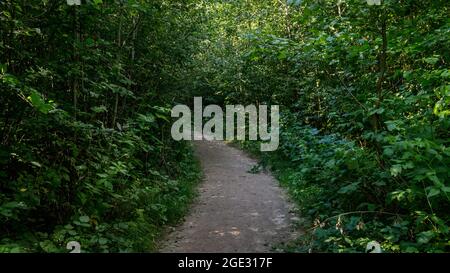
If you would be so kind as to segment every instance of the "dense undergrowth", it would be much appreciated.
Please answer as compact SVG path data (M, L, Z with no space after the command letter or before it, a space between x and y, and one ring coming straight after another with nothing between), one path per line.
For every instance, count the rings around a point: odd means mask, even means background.
M254 169L267 168L273 171L280 183L287 188L303 219L299 228L305 231L298 239L287 246L286 251L315 252L364 252L368 243L374 241L381 243L383 252L449 252L448 201L446 194L429 196L425 184L425 179L433 180L434 170L428 163L426 170L419 168L405 168L402 173L411 180L397 180L395 173L397 158L393 158L389 151L391 146L385 145L383 160L394 167L380 169L376 154L339 134L323 134L318 129L302 123L294 114L285 111L282 116L280 149L274 153L261 153L257 142L239 142L242 148L260 157L260 164ZM449 149L441 145L439 150L448 159L444 162L437 162L436 169L444 171L440 175L447 175L447 170L444 164L448 164ZM420 154L433 149L425 145L415 152Z
M199 172L187 144L170 140L170 110L174 104L192 101L192 96L203 96L205 104L279 105L283 112L280 147L277 152L261 154L264 163L275 171L301 209L306 236L292 246L291 251L362 252L367 241L378 240L386 252L449 252L450 137L449 44L450 40L449 1L384 0L378 5L369 5L363 0L313 0L293 1L251 0L239 1L193 0L172 1L120 0L85 0L79 8L58 0L30 1L0 1L0 251L65 251L67 240L79 240L84 251L130 251L151 250L158 232L162 226L179 218L192 194L192 186ZM258 143L243 143L250 150Z
M51 124L42 124L41 130L55 134L55 139L37 144L11 148L16 155L28 154L10 159L6 175L15 178L2 185L2 197L4 201L1 208L2 238L0 248L0 252L67 252L65 247L68 242L75 241L80 243L83 252L132 252L153 251L163 227L168 224L174 224L182 217L195 192L195 186L199 179L200 168L193 158L191 146L181 143L162 142L153 136L161 129L156 126L152 129L152 115L147 115L125 124L126 129L119 131L102 129L86 125L76 133L76 140L69 141L66 137L63 146L58 146L58 133L66 133L74 128L74 124L66 124L50 119ZM48 151L66 151L59 157ZM43 145L48 153L39 152ZM55 156L57 160L47 160L44 156L49 158ZM14 200L6 199L13 194ZM33 151L40 157L33 156Z
M173 104L173 93L168 91L179 88L173 78L192 44L185 37L194 30L185 19L194 17L195 13L188 13L186 8L189 2L153 1L82 1L82 6L68 6L65 1L0 1L0 252L69 252L65 246L71 241L80 242L82 252L130 252L153 251L161 229L167 224L173 224L182 216L194 193L194 185L198 181L200 171L189 144L173 141L170 136L170 109Z
M379 241L385 252L450 252L450 216L450 100L449 85L450 38L449 1L380 1L381 5L368 5L366 0L305 0L300 1L273 1L217 2L209 8L216 11L213 21L219 28L211 32L215 42L204 46L205 55L196 59L201 68L193 71L208 79L197 84L197 94L205 93L225 104L258 104L279 105L283 112L280 147L277 152L261 154L263 161L275 171L301 209L302 216L309 220L303 227L307 232L291 251L333 252L363 252L368 241ZM257 143L244 143L258 149Z

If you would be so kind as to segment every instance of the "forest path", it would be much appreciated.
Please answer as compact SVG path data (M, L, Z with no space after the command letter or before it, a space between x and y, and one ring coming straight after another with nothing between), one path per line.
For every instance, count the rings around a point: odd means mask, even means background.
M247 172L258 162L250 158L243 152L222 142L216 141L195 141L196 156L200 159L205 178L199 188L199 195L184 223L177 227L167 237L160 251L176 253L195 252L193 253L220 252L234 253L239 252L270 252L274 251L273 247L294 238L296 234L293 229L292 222L297 220L292 211L294 207L289 202L283 190L278 186L278 182L269 174L263 172L254 174Z

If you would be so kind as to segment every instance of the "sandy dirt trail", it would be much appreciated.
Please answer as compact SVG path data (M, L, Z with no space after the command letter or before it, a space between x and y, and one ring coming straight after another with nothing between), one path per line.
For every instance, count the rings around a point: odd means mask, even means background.
M222 142L214 141L195 141L195 147L196 153L200 161L205 176L199 190L199 195L190 212L186 217L184 223L174 229L164 241L160 252L166 253L170 252L181 253L192 252L196 253L219 252L233 253L238 252L248 253L276 251L275 247L291 239L296 235L292 227L292 222L297 219L292 211L293 207L288 201L286 195L272 176L266 173L258 173L254 174L247 172L258 162L249 157L243 152Z

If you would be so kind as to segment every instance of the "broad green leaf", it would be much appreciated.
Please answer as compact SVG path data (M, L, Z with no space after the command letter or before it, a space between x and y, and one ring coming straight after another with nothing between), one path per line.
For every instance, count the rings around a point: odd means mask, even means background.
M80 216L79 219L80 222L84 223L88 223L90 221L90 217L88 216Z
M440 194L440 190L439 189L434 187L430 187L428 190L427 197L430 198L436 196Z

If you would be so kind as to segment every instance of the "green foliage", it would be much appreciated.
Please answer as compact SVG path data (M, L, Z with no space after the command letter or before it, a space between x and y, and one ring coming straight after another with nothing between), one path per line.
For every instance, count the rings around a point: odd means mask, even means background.
M187 19L195 16L195 12L183 13L190 1L175 3L168 1L134 1L82 1L82 6L69 6L63 1L0 1L0 132L0 252L68 252L65 245L70 241L79 241L83 252L115 252L154 251L161 228L180 219L193 196L195 183L199 178L199 169L188 144L175 142L170 139L170 109L174 96L168 92L180 84L170 77L179 68L175 65L187 59L178 53L192 43L182 37L195 30Z
M316 130L292 118L285 118L283 123L282 144L277 154L264 156L265 165L270 165L277 174L281 182L287 187L303 213L304 217L311 219L311 227L309 235L301 241L301 247L293 247L298 251L325 251L354 252L364 251L366 244L375 239L382 243L385 252L440 252L448 250L447 239L449 235L447 210L448 206L447 188L436 178L444 176L443 181L448 181L449 177L445 167L435 167L445 172L437 176L433 167L423 168L414 168L411 164L419 162L412 160L394 166L389 169L380 170L376 162L376 153L360 147L354 142L345 140L338 135L322 135ZM392 154L388 153L385 161L399 162ZM449 163L450 157L446 154L444 162ZM400 176L401 171L405 172Z
M299 251L362 252L369 241L378 240L386 252L449 252L450 110L449 76L450 28L448 1L380 1L381 5L370 5L363 0L241 1L137 1L85 1L78 7L65 5L64 1L0 1L0 131L0 252L63 251L66 240L79 240L86 251L132 251L153 248L160 227L179 218L192 194L192 185L198 174L189 146L169 140L169 109L174 103L191 101L192 96L203 96L206 104L279 104L283 112L280 148L276 153L261 154L263 165L273 169L301 208L306 233L290 250ZM248 150L258 143L242 143Z
M450 159L448 75L450 22L448 18L449 6L448 1L382 1L381 5L368 5L366 1L305 0L301 1L252 1L210 4L208 8L217 12L209 21L221 27L209 30L211 39L203 49L205 53L192 61L200 68L191 72L205 79L200 86L195 82L191 87L199 94L207 94L216 101L234 104L279 104L284 111L280 148L276 153L261 154L262 165L271 166L301 209L301 215L310 221L303 226L307 233L290 250L304 251L363 252L368 241L379 240L385 252L450 252L448 225L450 167ZM257 143L240 143L245 147L255 152Z

